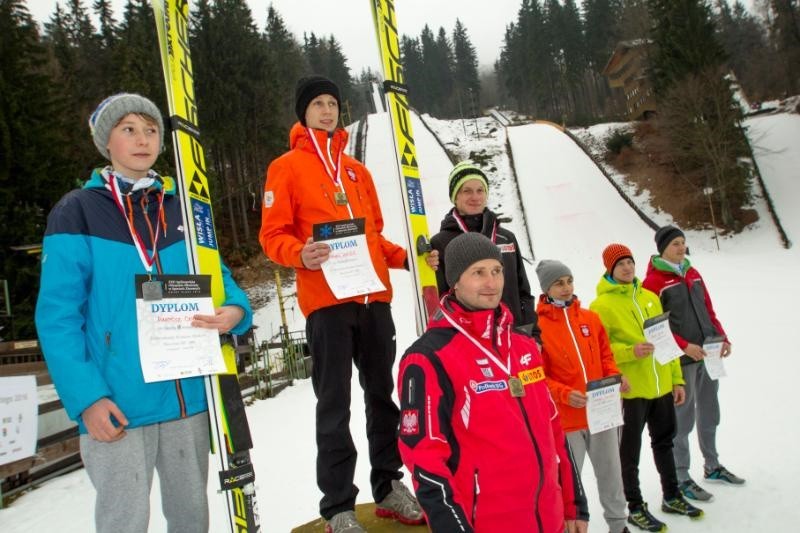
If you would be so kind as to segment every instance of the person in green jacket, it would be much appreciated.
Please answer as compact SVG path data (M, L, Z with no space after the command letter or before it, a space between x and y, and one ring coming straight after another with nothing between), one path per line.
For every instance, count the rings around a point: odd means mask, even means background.
M676 417L674 405L682 403L685 398L684 384L679 359L662 366L653 356L654 346L646 340L643 329L644 320L664 313L658 296L642 287L635 273L635 265L631 250L623 244L610 244L603 252L603 262L606 269L597 286L597 297L589 307L598 314L607 332L617 366L630 383L630 390L622 394L624 423L620 443L620 456L624 490L629 509L628 522L642 529L655 532L666 530L666 525L650 513L641 493L638 474L643 426L648 427L655 464L660 476L663 498L661 511L699 518L704 512L687 502L678 488L672 441L676 431Z

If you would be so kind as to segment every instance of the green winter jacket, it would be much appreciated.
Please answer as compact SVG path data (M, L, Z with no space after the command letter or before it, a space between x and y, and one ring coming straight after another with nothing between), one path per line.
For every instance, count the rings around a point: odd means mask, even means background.
M661 365L652 355L641 359L636 358L633 351L635 345L646 341L643 331L643 320L662 314L662 307L658 296L643 287L637 277L631 284L620 284L604 275L597 284L597 297L589 307L598 314L607 332L615 360L620 370L627 378L631 387L630 391L621 395L625 399L637 398L654 399L671 392L674 385L684 385L679 358L665 365Z

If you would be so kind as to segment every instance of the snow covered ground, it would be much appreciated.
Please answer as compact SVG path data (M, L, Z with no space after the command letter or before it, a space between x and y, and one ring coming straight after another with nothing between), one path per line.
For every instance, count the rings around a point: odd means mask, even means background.
M800 507L793 505L794 483L800 476L800 463L792 450L800 432L795 406L794 382L799 365L789 334L795 326L800 290L797 274L800 263L798 248L783 249L762 201L756 203L761 220L739 235L722 239L720 252L707 232L687 232L692 261L705 277L719 315L733 342L733 354L727 362L728 375L721 385L722 421L717 438L722 462L748 481L744 487L707 486L717 498L704 506L706 516L701 522L660 514L658 481L648 449L642 451L641 474L643 491L656 515L668 522L671 532L743 532L759 530L792 530L800 520ZM549 126L529 125L508 129L536 258L558 258L572 267L579 296L587 306L594 296L594 287L603 270L600 255L604 246L617 240L631 246L642 276L648 255L655 251L651 231L616 194L610 184L564 134ZM259 502L264 532L285 532L316 517L319 494L315 485L314 400L310 382L304 379L272 399L254 402L247 410L254 436L253 459L256 469ZM83 470L47 482L0 511L0 532L9 533L28 531L55 531L73 533L92 531L93 490ZM748 119L759 163L790 239L800 240L799 123L798 115L774 115ZM396 180L387 115L370 115L367 160L381 197L387 237L403 243L401 200ZM415 119L414 126L430 228L433 232L450 204L447 195L448 160L425 128ZM415 338L410 281L405 271L392 272L398 356ZM361 455L355 481L361 488L359 503L371 500L362 397L354 393L351 427ZM511 183L507 168L496 163L498 189L492 188L489 203L502 202L502 210L519 222L519 212L504 197ZM605 531L589 461L582 474L590 501L591 531ZM256 313L261 340L276 330L279 319L274 302ZM153 487L151 532L165 532L157 480ZM222 501L209 486L214 533L224 531ZM431 121L443 136L459 136L460 123ZM288 313L295 330L304 326L299 310ZM693 475L701 478L695 443ZM533 265L527 270L533 287L538 288ZM522 240L519 226L511 226Z

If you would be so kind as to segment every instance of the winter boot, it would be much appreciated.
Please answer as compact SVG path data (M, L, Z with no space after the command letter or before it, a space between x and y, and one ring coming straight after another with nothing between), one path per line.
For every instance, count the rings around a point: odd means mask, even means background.
M644 503L631 507L629 510L628 522L646 531L653 532L664 532L667 530L667 526L650 513L646 503Z
M420 525L425 523L425 518L419 503L404 484L398 480L392 480L392 490L381 502L376 505L375 514L380 517L394 519L406 525Z

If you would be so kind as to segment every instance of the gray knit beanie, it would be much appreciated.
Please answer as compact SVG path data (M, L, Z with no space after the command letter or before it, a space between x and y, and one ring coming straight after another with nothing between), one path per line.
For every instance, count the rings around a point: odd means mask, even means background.
M164 139L164 128L162 116L157 106L150 100L140 95L132 93L118 93L107 98L100 103L89 119L89 125L94 143L101 155L110 160L110 156L107 147L111 131L119 122L122 118L131 113L143 114L153 118L158 124L160 139L159 149L163 151Z
M539 262L536 268L536 273L539 280L542 293L546 294L555 281L564 276L572 276L572 273L566 265L557 260L544 259Z
M465 270L478 261L486 259L494 259L502 264L502 256L497 246L488 238L478 232L468 232L460 235L451 241L446 247L444 256L445 262L445 277L449 286L453 287Z

